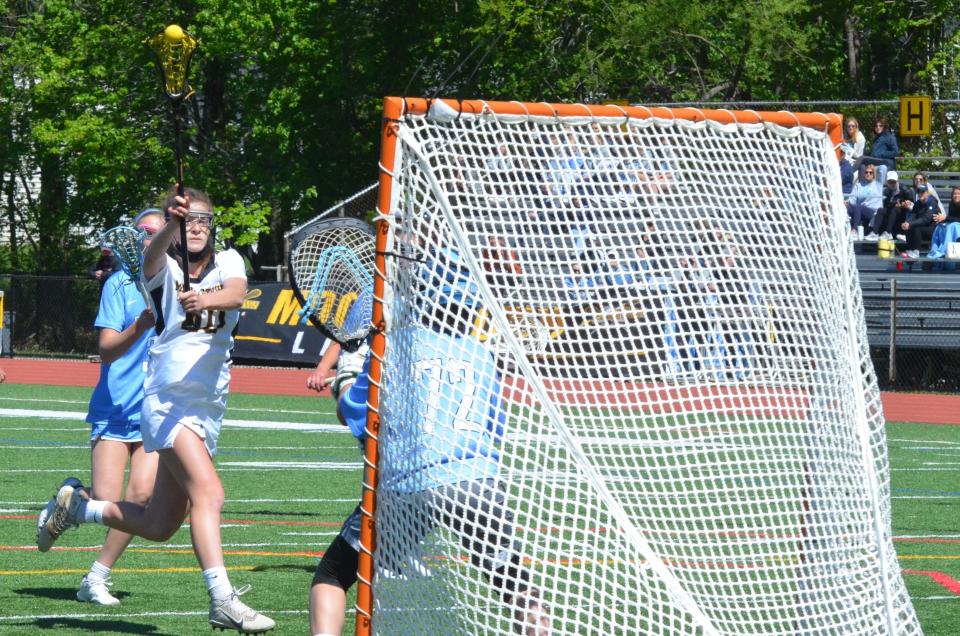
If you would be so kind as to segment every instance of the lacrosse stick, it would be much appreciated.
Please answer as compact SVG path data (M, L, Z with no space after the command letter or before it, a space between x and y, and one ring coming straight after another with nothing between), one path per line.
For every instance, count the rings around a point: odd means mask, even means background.
M127 226L118 226L107 230L101 235L100 240L101 245L108 247L113 251L120 263L122 271L130 277L142 296L146 305L149 309L151 305L150 299L141 279L143 260L143 243L145 235L143 231Z
M191 58L199 43L193 36L176 24L170 24L164 30L145 40L145 44L153 51L158 69L161 75L164 93L171 104L174 128L174 146L176 165L177 196L184 197L182 121L181 112L183 104L193 93L187 80ZM183 265L183 291L190 291L189 258L187 243L186 219L180 221L180 255ZM187 313L181 326L184 330L195 331L200 329L200 315Z
M292 288L302 307L300 314L302 322L310 321L326 336L337 342L348 351L355 351L365 340L372 328L372 297L375 243L375 232L366 222L350 218L333 218L319 220L304 227L291 237L288 264Z

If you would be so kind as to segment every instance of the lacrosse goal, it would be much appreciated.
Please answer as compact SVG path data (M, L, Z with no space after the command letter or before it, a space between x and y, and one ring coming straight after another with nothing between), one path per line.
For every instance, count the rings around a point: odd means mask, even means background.
M357 633L461 634L864 635L920 634L891 541L888 463L879 393L867 346L862 306L837 167L840 115L387 98L384 106L371 383Z

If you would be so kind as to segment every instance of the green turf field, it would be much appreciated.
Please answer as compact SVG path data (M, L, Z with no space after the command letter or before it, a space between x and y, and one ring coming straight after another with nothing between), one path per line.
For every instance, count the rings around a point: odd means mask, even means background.
M1 385L0 394L0 552L0 634L29 634L51 629L63 634L208 634L206 591L190 546L189 530L183 529L165 544L154 544L136 539L114 570L112 592L122 600L118 608L103 608L76 602L73 597L103 538L103 528L88 526L66 533L49 554L39 554L34 547L34 516L65 475L89 478L88 426L82 421L90 389L13 385ZM276 634L307 634L307 595L317 554L326 546L359 497L360 458L352 437L341 428L326 429L335 424L330 399L233 395L217 461L227 494L222 539L233 584L254 586L244 600L277 620ZM960 432L960 427L913 424L888 425L892 471L894 528L905 579L927 636L956 636L960 631Z

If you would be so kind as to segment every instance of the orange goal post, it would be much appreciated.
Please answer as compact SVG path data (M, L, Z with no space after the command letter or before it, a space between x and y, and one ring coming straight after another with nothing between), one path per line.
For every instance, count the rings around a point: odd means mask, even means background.
M357 634L723 634L896 635L921 633L900 573L891 535L889 473L879 391L868 350L859 287L837 164L843 116L835 114L453 100L388 97L384 103L377 224L377 248L356 625Z

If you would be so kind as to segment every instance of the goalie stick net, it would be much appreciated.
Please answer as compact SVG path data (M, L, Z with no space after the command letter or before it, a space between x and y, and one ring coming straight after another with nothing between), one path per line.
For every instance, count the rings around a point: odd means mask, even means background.
M370 395L357 633L739 634L871 635L921 633L898 567L890 530L889 472L879 393L868 351L856 272L836 164L840 115L426 100L387 98L382 151ZM549 616L549 628L529 620L528 596Z

